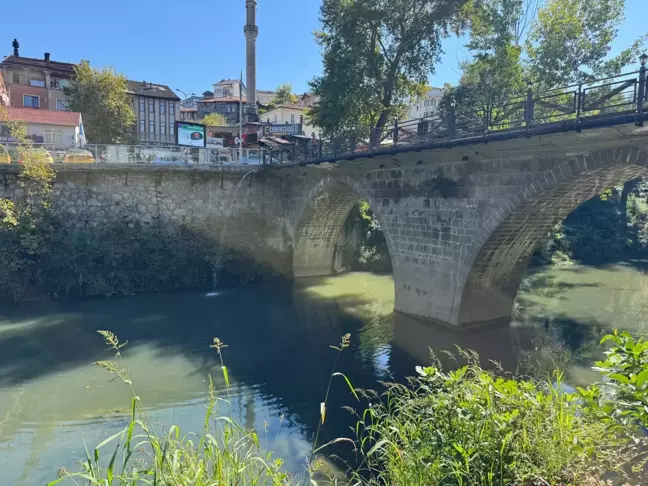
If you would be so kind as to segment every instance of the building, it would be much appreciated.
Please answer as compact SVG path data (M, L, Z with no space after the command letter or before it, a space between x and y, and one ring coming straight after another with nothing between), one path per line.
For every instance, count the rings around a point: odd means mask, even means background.
M415 100L411 103L405 116L405 120L415 119L429 117L435 114L438 108L440 102L443 96L443 89L432 87L428 89L423 97Z
M197 116L197 108L191 108L181 107L180 110L180 120L183 121L195 121L198 119Z
M8 92L4 83L3 75L1 71L0 72L0 106L4 106L6 107L10 106L10 101Z
M57 111L68 111L68 100L63 90L67 84L75 76L74 64L55 61L51 59L50 53L46 52L41 59L23 57L18 55L11 55L4 58L0 65L10 102L10 106L18 108L32 108Z
M261 122L268 124L278 125L291 124L302 124L302 130L306 136L314 136L319 139L320 130L310 124L305 112L307 108L296 104L286 104L278 107L261 115Z
M136 116L136 122L135 127L137 138L140 142L165 143L175 143L175 121L180 119L180 99L168 86L144 81L140 82L128 80L128 93L133 97L133 109Z
M213 85L213 98L239 97L239 89L242 88L242 95L245 99L247 91L245 85L240 82L242 81L235 79L224 79L219 82Z
M302 95L298 95L298 99L297 104L300 106L304 107L309 108L314 106L318 100L318 97L310 93L303 93Z
M257 103L261 105L267 105L272 102L275 98L277 93L273 91L257 90Z
M241 101L238 96L229 96L227 97L217 97L210 99L204 99L197 102L197 119L201 119L211 113L220 113L224 118L229 126L240 124L240 103ZM244 96L242 102L245 106L246 100Z
M45 144L48 149L62 149L84 145L86 143L81 114L76 112L11 107L7 109L8 121L18 121L26 123L27 135L34 143ZM7 143L15 142L6 121L0 121L0 142Z
M186 108L198 108L197 107L196 103L204 98L204 96L192 95L185 99L180 102L181 106L181 107ZM210 96L208 97L212 97L214 96Z

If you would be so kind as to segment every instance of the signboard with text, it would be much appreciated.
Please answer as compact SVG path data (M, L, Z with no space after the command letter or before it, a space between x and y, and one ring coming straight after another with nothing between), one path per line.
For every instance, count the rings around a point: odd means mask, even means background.
M264 128L265 135L299 135L301 132L301 124L279 124L277 125L266 125Z
M206 147L206 125L182 121L175 121L176 144L178 145L187 147L204 148Z

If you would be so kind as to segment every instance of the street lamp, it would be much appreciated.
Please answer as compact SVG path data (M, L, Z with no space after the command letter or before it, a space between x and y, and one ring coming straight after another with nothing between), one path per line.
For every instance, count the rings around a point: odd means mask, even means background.
M648 54L647 54L644 52L639 58L641 66L645 66L648 59Z
M185 98L184 101L186 102L187 99L191 96L195 96L195 92L194 94L193 92L188 95L187 93L180 89L178 89L176 88L175 90L183 94Z

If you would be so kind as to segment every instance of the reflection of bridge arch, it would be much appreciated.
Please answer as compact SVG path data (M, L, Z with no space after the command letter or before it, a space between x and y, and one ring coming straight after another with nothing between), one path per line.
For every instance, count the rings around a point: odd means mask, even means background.
M297 218L293 263L294 277L301 277L329 275L333 274L333 260L344 224L352 208L362 200L367 201L380 224L387 243L390 255L393 259L393 245L388 228L384 226L379 207L373 203L372 199L360 185L352 179L345 177L334 177L326 176L319 181L309 192Z
M623 148L598 150L586 155L578 155L552 169L514 197L509 199L493 217L485 221L469 250L461 268L454 298L453 317L459 325L502 321L509 323L514 299L532 253L545 238L553 226L586 201L601 193L606 189L647 173L648 153L646 149L627 146Z

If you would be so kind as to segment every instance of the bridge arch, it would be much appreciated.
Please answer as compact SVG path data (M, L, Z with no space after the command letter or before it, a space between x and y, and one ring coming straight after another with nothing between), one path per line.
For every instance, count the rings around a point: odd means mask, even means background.
M334 273L333 266L334 257L343 227L353 207L363 200L369 204L382 229L393 265L394 261L393 244L389 230L383 224L384 219L380 213L380 208L361 184L349 177L341 176L326 176L319 180L309 191L301 209L297 214L293 256L293 273L296 278L303 277L330 275Z
M524 190L501 205L499 210L482 226L461 267L454 298L452 320L462 326L510 322L515 297L530 258L534 251L547 236L553 226L586 201L602 193L606 189L648 173L648 151L644 148L626 146L619 149L603 149L587 154L576 155L539 177Z

